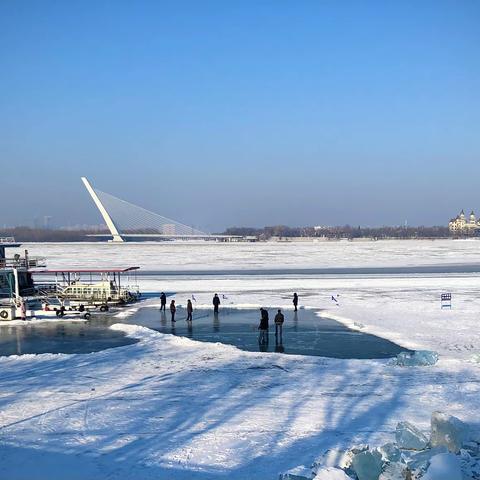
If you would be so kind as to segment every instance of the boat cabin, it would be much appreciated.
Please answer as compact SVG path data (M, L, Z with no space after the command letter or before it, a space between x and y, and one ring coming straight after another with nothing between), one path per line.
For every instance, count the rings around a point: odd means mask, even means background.
M5 298L12 299L20 297L27 297L35 294L35 290L32 275L28 268L32 267L45 266L45 259L38 257L30 257L26 249L22 257L18 252L11 257L6 257L6 248L20 247L21 243L16 243L13 237L0 237L0 298Z
M98 306L121 305L138 300L140 295L136 280L132 286L131 277L139 267L128 267L128 268L94 269L42 270L33 273L44 276L55 275L55 280L37 284L37 290L40 295L56 299L63 305L66 301L71 305ZM122 282L122 275L127 276L127 280Z
M16 252L12 257L7 257L6 252L6 248L17 248L22 245L16 242L12 237L4 237L0 239L0 320L10 320L16 318L20 313L25 313L29 306L29 302L36 293L35 287L30 267L44 267L46 264L44 258L36 257L30 257L27 250L24 251L24 256Z

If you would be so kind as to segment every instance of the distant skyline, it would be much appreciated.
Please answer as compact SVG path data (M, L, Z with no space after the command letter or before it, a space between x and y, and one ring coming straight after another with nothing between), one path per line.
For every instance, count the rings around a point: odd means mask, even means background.
M261 1L228 2L214 1L110 1L56 2L0 2L0 157L2 185L1 225L32 225L35 218L52 217L53 225L96 224L103 222L79 179L84 174L99 189L160 214L207 231L219 231L230 226L301 225L401 225L444 225L462 209L479 211L480 126L480 3L475 1L313 1L291 2Z

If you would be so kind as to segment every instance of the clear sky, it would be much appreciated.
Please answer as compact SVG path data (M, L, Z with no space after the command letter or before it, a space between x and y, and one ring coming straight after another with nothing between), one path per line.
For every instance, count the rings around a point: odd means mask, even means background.
M0 148L2 205L0 224L31 224L36 216L53 215L55 224L100 223L99 217L79 180L83 174L98 188L172 218L212 231L231 226L346 224L445 224L460 208L480 210L480 2L456 0L340 1L181 1L4 1L0 1Z

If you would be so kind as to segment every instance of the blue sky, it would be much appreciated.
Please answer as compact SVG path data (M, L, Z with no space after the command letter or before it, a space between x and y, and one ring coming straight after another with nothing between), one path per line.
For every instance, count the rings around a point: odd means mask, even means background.
M12 200L0 212L0 225L32 223L34 216L53 215L55 224L96 223L101 222L78 178L85 174L98 188L175 219L212 231L231 225L402 224L443 224L460 209L480 208L479 182L480 174L480 3L476 1L193 1L71 1L0 1L0 156L3 194Z

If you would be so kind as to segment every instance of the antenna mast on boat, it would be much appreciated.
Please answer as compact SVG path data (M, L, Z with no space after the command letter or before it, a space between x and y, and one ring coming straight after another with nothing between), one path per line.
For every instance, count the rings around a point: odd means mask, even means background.
M100 212L111 233L113 238L112 241L115 242L124 242L124 239L123 239L109 214L100 200L98 196L86 177L80 177L85 186L88 192L92 198L96 206Z

